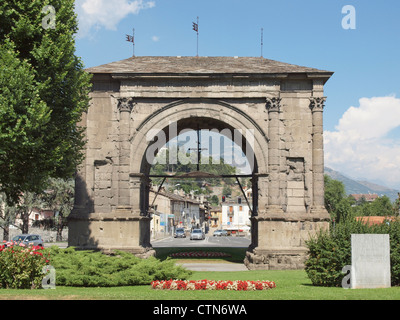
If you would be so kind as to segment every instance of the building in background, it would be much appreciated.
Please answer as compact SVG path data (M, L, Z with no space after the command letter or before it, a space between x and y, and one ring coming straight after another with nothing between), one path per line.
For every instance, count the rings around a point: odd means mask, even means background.
M366 202L372 202L378 198L379 196L376 194L350 194L350 197L354 198L355 201L358 202L362 201L363 198Z
M222 222L222 207L220 206L214 206L216 207L212 207L209 211L209 223L211 228L218 228L221 226Z
M184 228L189 231L193 228L201 228L205 230L207 226L208 208L207 204L199 197L195 197L193 194L189 195L186 195L182 192L176 191L173 193L167 192L163 187L157 194L157 190L150 190L149 199L149 203L154 205L152 207L151 233L153 239L159 236L172 235L176 228Z
M251 220L250 222L251 212L247 203L243 203L242 198L237 199L226 202L221 203L221 228L231 232L231 233L242 232L250 232Z

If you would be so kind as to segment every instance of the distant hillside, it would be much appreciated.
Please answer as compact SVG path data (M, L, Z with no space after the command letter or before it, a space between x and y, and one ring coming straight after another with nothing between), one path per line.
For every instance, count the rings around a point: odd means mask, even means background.
M327 167L324 168L325 174L329 175L333 179L340 181L344 184L345 188L347 194L363 194L374 193L379 195L377 196L387 195L393 203L398 197L398 193L399 191L382 186L366 181L357 181L345 176L339 172L331 169Z

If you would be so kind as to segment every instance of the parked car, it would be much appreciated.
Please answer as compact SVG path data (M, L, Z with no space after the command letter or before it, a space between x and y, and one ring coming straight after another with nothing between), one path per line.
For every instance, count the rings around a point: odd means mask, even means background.
M174 238L186 238L186 236L184 228L177 228L174 235Z
M205 239L205 235L203 231L201 230L203 229L193 229L190 235L190 240L198 239L203 240L201 239Z
M12 238L12 242L17 243L23 243L23 244L28 246L31 245L35 246L39 246L43 247L43 241L40 235L34 234L21 234Z
M219 229L214 231L213 236L228 236L228 232L225 230Z

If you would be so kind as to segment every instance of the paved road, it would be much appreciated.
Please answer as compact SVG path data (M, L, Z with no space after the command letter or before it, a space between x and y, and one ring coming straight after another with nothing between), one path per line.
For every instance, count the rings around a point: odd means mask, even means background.
M45 242L44 245L45 248L49 248L53 246L57 246L61 248L66 248L68 247L68 243L66 242Z
M164 239L156 240L151 241L152 246L156 248L159 247L248 247L252 241L246 237L239 237L231 236L215 237L207 235L204 240L192 240L188 237L184 238L177 238L169 237Z
M233 236L223 237L215 237L207 235L204 240L190 240L190 237L185 238L178 238L168 237L163 239L157 240L152 240L151 243L153 247L248 247L251 242L248 238L244 237L237 237ZM48 248L54 245L62 248L66 248L69 244L66 242L53 242L51 243L44 243L44 247Z

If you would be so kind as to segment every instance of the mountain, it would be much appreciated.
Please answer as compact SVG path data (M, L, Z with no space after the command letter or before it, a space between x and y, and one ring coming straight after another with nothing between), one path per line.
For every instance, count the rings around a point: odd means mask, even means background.
M392 202L396 200L400 191L392 189L379 185L366 181L362 181L354 180L344 175L337 171L331 169L327 167L324 167L325 174L329 175L333 179L340 181L344 184L345 188L347 194L363 194L374 193L380 196L386 195Z

